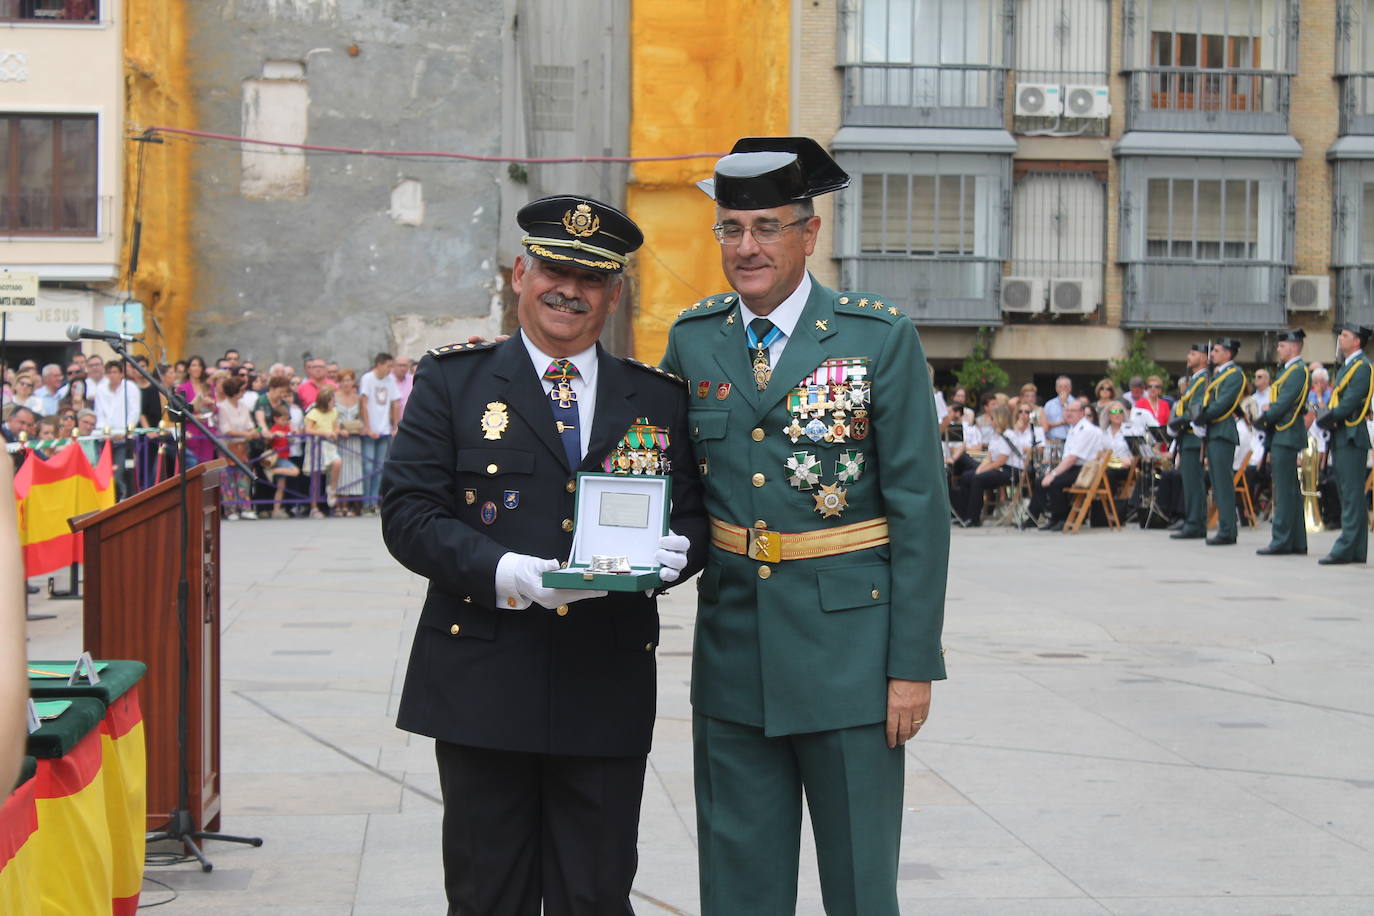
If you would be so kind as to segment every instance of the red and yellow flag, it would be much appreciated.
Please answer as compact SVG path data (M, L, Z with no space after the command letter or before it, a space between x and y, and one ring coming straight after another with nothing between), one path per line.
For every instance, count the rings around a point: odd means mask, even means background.
M37 576L81 562L83 555L82 535L71 531L67 520L72 517L111 506L115 503L110 443L106 442L97 465L93 469L78 443L72 443L45 461L32 452L15 475L14 487L18 506L19 529L26 576Z
M37 780L31 778L16 788L0 806L0 911L8 916L39 916L41 909L39 873L37 866L37 844L38 819L36 801Z

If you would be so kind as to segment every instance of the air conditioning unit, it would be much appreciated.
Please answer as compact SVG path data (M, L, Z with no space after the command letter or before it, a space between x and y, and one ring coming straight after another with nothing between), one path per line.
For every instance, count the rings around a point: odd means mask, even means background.
M1052 313L1061 314L1086 315L1095 311L1098 304L1098 292L1096 283L1090 280L1075 278L1050 278L1049 283L1049 306Z
M1003 312L1033 314L1044 312L1046 305L1046 284L1044 278L1020 277L1008 276L1002 278L1000 299Z
M1109 117L1112 110L1109 100L1109 88L1104 85L1067 85L1064 92L1064 116L1079 118L1104 119Z
M1015 115L1020 116L1043 117L1058 117L1063 110L1060 86L1051 84L1017 83L1015 89Z
M1326 313L1330 308L1330 277L1325 275L1292 275L1287 278L1287 307L1289 311Z

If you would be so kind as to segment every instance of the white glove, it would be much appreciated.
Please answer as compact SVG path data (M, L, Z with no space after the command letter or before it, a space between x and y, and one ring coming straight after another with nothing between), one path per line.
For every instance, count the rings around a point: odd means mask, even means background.
M525 609L532 603L550 609L584 599L604 597L609 593L603 590L567 589L548 588L542 585L542 573L560 568L558 561L508 552L499 560L495 575L495 589L498 607L502 609Z
M687 537L674 534L671 531L660 539L654 560L660 566L659 575L664 584L675 582L679 579L681 571L687 565L687 552L691 544Z

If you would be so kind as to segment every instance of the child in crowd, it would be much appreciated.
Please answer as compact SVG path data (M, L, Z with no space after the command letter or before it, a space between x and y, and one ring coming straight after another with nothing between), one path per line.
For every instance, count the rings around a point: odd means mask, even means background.
M289 518L289 514L281 506L288 477L300 476L300 470L290 457L290 437L291 431L290 410L287 404L283 403L274 407L272 411L272 424L269 430L270 447L263 459L266 474L269 480L275 480L276 486L271 517L279 519Z

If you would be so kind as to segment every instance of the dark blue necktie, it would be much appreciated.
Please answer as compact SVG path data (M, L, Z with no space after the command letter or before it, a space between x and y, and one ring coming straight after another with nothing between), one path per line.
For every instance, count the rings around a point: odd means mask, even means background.
M576 396L570 384L571 379L581 377L578 369L570 360L560 359L552 362L543 375L544 380L552 381L554 386L550 394L553 417L571 469L575 470L581 464L580 422Z

